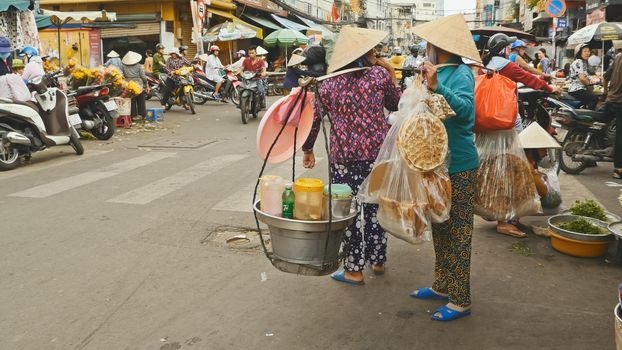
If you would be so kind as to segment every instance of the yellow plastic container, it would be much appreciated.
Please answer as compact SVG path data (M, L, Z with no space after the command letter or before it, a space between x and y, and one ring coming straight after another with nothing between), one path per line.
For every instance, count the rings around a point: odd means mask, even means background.
M566 238L552 231L551 232L551 244L554 249L565 254L578 257L601 257L607 253L610 242L606 241L601 242L595 241L582 241Z
M323 212L323 194L324 184L322 180L310 178L302 178L296 180L293 187L295 197L294 214L294 218L298 220L311 221L321 220Z

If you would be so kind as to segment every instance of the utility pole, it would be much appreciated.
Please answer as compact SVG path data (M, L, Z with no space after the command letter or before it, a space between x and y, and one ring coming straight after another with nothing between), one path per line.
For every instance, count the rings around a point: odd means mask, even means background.
M500 1L498 0L493 0L493 22L492 24L493 26L496 25L496 14L498 7L499 9Z

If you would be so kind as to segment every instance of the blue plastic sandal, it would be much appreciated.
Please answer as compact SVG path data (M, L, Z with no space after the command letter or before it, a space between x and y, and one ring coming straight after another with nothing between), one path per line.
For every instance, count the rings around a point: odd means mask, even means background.
M356 281L348 279L345 276L345 272L344 270L333 273L331 276L331 278L339 282L340 282L352 285L363 285L366 283L363 281Z
M420 288L410 293L411 297L419 299L428 300L448 300L448 296L444 296L437 293L431 288Z
M433 313L431 317L432 320L444 322L456 320L463 317L470 316L472 310L467 310L462 312L451 309L445 305L444 305ZM440 313L441 317L436 316L437 313Z

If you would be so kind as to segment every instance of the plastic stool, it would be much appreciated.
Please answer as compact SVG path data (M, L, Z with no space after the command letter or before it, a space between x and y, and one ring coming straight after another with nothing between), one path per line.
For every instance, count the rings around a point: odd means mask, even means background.
M126 129L129 128L131 128L132 124L132 120L131 116L120 116L116 118L115 125L117 127L122 127Z
M147 113L146 120L151 121L160 122L158 121L163 121L164 119L165 112L163 108L148 108L146 109Z

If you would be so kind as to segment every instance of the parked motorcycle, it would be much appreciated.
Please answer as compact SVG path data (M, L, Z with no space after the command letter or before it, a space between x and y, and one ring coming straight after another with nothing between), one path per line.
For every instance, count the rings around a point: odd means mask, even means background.
M160 80L156 77L148 74L147 77L147 81L149 88L149 92L146 96L146 100L149 100L155 97L158 101L162 99L162 95L161 86Z
M19 102L6 99L0 99L0 171L12 170L17 166L21 157L29 161L33 152L41 151L53 146L64 145L71 145L78 155L84 154L84 150L77 130L81 125L82 121L78 114L69 114L68 98L60 89L47 87L43 77L35 77L29 83L29 87L33 91L36 102Z
M167 102L166 110L170 110L173 105L181 106L190 110L192 114L196 114L194 99L194 79L192 73L195 69L191 67L183 67L176 70L173 74L173 78L176 82L176 86L171 93L170 99ZM161 73L160 78L162 89L166 89L166 75Z
M241 79L240 90L240 102L239 106L241 113L241 117L243 124L247 124L249 115L253 115L253 118L257 118L258 114L261 109L261 104L258 86L259 82L256 78L256 73L250 72L244 72L240 74Z
M82 121L82 128L91 132L98 140L108 140L115 134L115 120L118 116L118 107L115 101L110 99L110 88L106 85L89 86L79 87L75 92L76 105L79 110L79 114Z
M562 146L561 168L568 174L580 174L584 169L597 162L613 162L615 140L616 136L616 125L615 118L610 118L603 109L596 111L583 109L563 108L558 113L557 119L567 131Z

